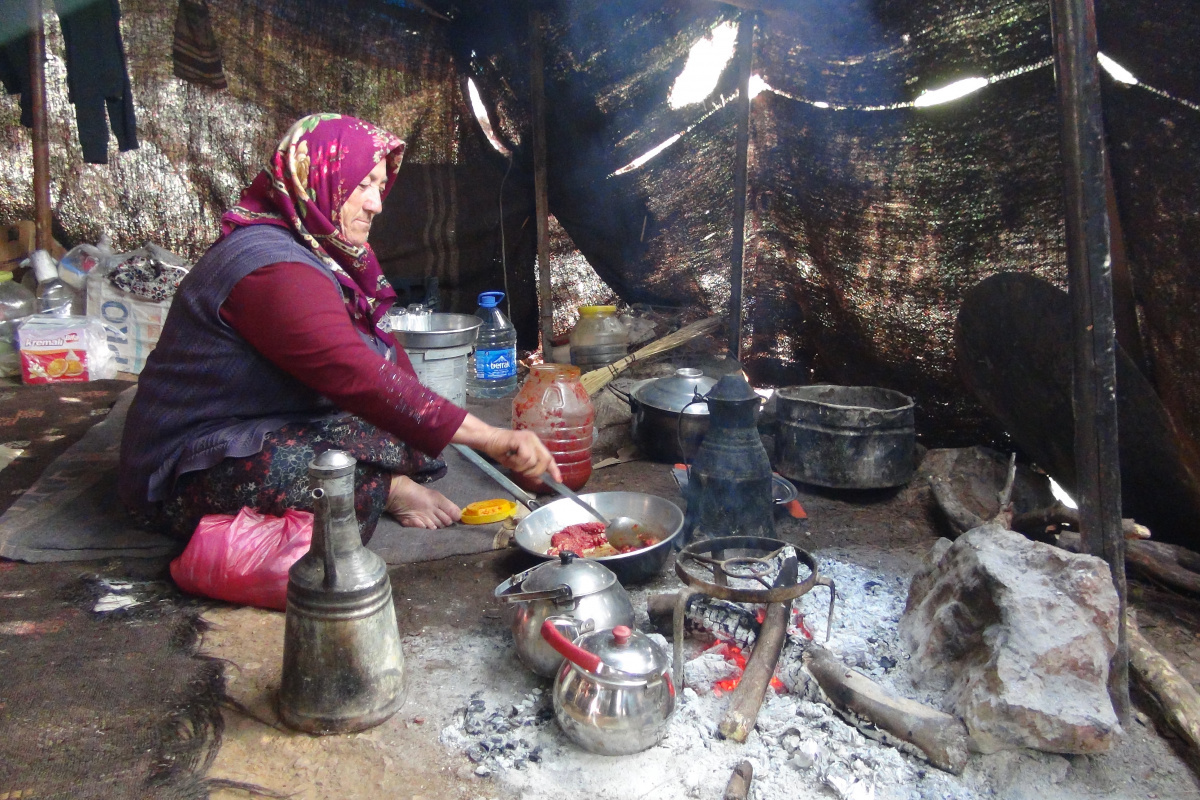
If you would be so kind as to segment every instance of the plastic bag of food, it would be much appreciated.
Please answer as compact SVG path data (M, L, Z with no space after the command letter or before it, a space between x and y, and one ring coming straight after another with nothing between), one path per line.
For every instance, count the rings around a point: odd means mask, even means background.
M108 347L105 327L97 320L80 316L61 317L45 314L28 316L20 322L17 328L16 339L21 361L22 381L27 384L42 384L54 382L84 382L94 380L115 378L118 369Z
M313 513L288 509L281 518L264 514L245 507L237 515L207 515L202 518L184 552L170 563L170 572L178 587L185 592L236 603L278 610L285 610L289 568L311 548Z

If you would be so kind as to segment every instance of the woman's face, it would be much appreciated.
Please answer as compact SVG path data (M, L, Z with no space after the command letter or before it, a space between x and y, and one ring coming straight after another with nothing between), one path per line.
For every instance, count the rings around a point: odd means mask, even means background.
M370 229L374 216L382 210L381 194L386 184L386 162L381 160L353 191L342 207L339 213L339 224L343 237L352 244L363 245L367 243Z

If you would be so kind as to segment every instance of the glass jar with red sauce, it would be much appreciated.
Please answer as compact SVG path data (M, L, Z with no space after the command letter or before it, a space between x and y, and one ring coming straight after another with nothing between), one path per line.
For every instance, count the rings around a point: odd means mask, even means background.
M580 490L590 477L592 469L591 454L593 444L595 411L590 399L580 380L580 369L575 366L560 364L533 365L513 400L512 424L515 430L525 429L533 431L551 452L562 473L562 482L573 490ZM539 480L516 475L513 479L527 491L545 493L552 491Z

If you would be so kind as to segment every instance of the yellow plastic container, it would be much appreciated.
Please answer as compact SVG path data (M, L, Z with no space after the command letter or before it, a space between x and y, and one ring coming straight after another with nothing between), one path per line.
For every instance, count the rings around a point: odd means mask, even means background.
M461 521L465 524L477 525L498 522L513 516L517 508L516 502L510 500L499 498L471 503L463 509Z

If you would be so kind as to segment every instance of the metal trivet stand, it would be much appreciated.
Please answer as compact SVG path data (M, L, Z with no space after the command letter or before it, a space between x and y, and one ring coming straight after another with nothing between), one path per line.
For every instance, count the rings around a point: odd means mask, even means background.
M835 587L832 579L819 574L816 561L809 553L785 542L771 538L734 536L695 541L683 548L677 557L675 567L676 574L689 588L679 591L673 617L674 655L673 668L675 685L681 692L683 685L683 644L686 607L693 598L700 595L733 602L759 604L784 603L788 605L788 620L792 601L808 592L817 584L830 589L830 602L827 620L826 641L830 636L835 599ZM772 579L778 574L783 552L788 549L794 551L798 562L808 568L809 576L790 585L776 586ZM728 585L731 578L756 581L765 588L741 588ZM712 577L710 581L701 576L702 570Z

